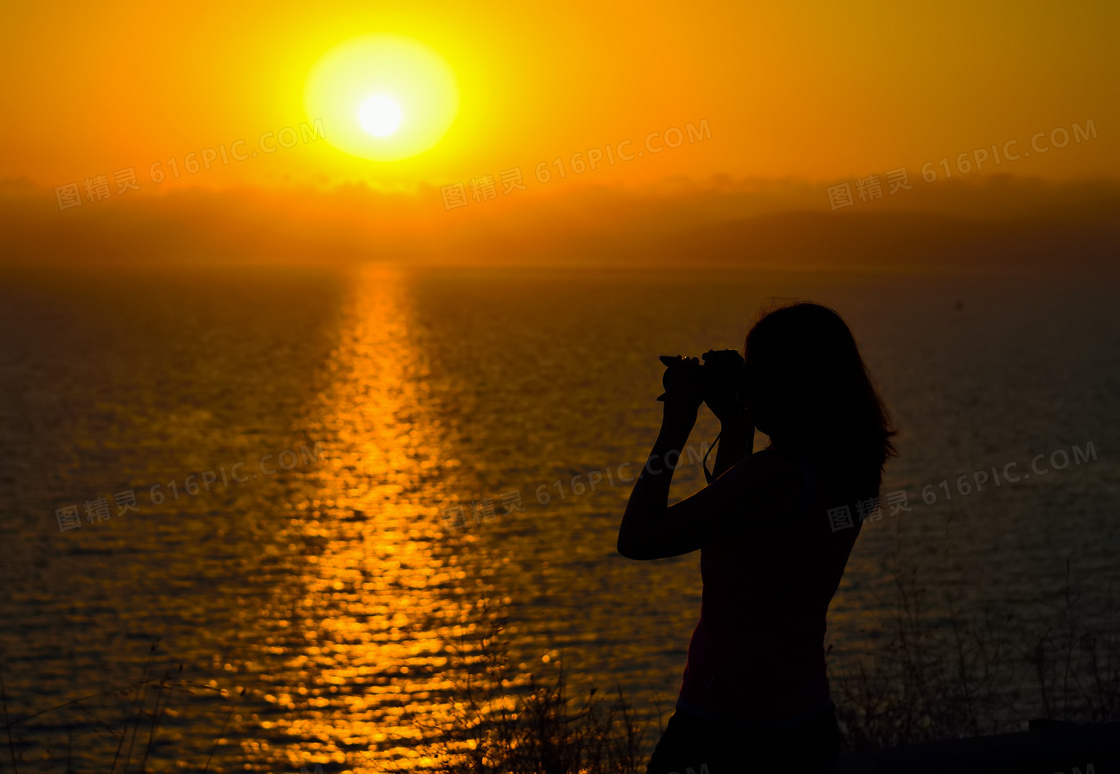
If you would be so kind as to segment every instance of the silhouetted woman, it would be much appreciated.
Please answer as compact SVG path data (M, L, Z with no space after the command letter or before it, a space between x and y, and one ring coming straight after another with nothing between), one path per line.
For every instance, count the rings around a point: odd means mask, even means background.
M649 460L635 483L620 528L617 549L630 559L658 559L700 550L703 587L700 617L690 642L679 699L647 769L648 774L707 769L712 774L742 771L829 772L837 757L840 739L826 675L824 648L826 613L861 525L859 515L876 507L884 462L893 453L889 419L846 324L833 310L803 302L768 313L748 333L744 354L748 396L746 408L708 403L722 425L712 484L673 506L667 505L671 477L702 403L701 366L694 358L667 372L663 424ZM755 427L770 438L769 447L752 454ZM842 509L847 506L853 525L844 526Z

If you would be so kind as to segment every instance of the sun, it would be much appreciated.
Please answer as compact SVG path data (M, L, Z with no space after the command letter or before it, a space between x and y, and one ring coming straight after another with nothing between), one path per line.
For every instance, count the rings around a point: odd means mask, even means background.
M378 161L394 161L423 153L438 143L454 122L459 106L459 92L457 80L450 66L435 50L417 40L395 35L367 35L343 42L325 53L308 73L304 97L305 108L311 121L322 121L325 140L351 155Z
M363 102L358 110L359 122L366 132L376 137L386 137L394 133L399 127L402 120L402 111L399 104L392 97L381 94L377 94L370 97Z

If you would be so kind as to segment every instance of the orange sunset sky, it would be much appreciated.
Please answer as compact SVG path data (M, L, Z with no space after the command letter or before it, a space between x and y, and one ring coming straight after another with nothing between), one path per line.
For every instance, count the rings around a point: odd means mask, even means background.
M705 191L781 189L790 209L829 210L826 186L904 167L919 188L923 165L931 164L945 195L960 181L981 184L997 175L1042 179L1049 185L1108 184L1120 177L1118 96L1120 7L1116 2L916 3L569 3L554 6L520 3L279 2L247 6L218 3L6 4L0 38L7 93L6 141L0 148L0 175L7 197L28 197L27 210L76 221L130 217L119 201L94 201L61 213L52 188L133 167L140 187L132 199L177 192L253 195L371 190L368 196L401 195L417 206L401 223L436 219L437 228L485 207L515 222L547 215L518 215L511 195L448 212L439 188L519 166L527 184L519 199L566 197L584 187L655 191L667 185ZM437 145L416 156L386 163L355 157L332 144L332 128L324 126L325 138L152 183L150 165L244 139L252 150L261 135L315 120L305 112L304 87L312 67L332 46L372 32L410 36L443 56L458 81L460 105L454 122ZM708 128L711 137L586 171L542 184L533 178L537 165L627 140L640 152L644 136L690 125ZM1020 158L960 174L955 158L1013 141ZM1096 135L1050 148L1076 126ZM1041 131L1046 152L1031 152L1031 138ZM917 206L933 194L911 194L906 206ZM307 212L347 209L321 202ZM717 205L733 216L739 204ZM952 175L937 164L947 157Z

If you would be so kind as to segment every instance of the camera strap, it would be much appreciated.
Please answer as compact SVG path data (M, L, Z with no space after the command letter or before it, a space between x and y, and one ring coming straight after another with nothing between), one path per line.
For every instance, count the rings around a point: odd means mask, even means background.
M702 462L705 478L708 484L711 484L714 480L714 474L708 470L706 463L708 456L719 440L722 433L722 428L713 441L708 450L705 454Z

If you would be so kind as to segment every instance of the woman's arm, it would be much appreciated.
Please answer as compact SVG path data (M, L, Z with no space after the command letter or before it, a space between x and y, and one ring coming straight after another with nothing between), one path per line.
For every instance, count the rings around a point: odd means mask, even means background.
M666 400L661 430L646 462L635 481L619 530L617 549L624 557L637 558L646 551L647 537L663 527L668 505L668 499L673 473L689 435L695 423L698 409Z
M695 422L698 406L672 404L667 401L662 427L648 460L635 482L619 531L617 550L625 557L638 560L662 558L688 553L751 524L764 528L780 525L795 509L800 497L801 471L797 461L772 449L750 455L750 445L753 441L753 427L748 416L732 417L722 423L728 437L721 436L716 465L716 480L692 496L669 507L668 500L673 470L665 464L666 456L675 465Z
M788 455L771 449L753 455L753 413L717 399L712 407L722 424L714 480L701 491L669 507L668 500L672 476L704 398L704 375L697 359L661 358L666 365L663 424L650 456L635 482L619 530L617 550L630 559L656 559L688 553L751 524L761 529L782 524L797 506L803 481L799 462Z

